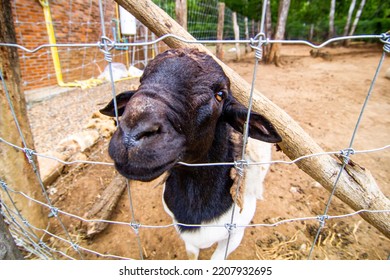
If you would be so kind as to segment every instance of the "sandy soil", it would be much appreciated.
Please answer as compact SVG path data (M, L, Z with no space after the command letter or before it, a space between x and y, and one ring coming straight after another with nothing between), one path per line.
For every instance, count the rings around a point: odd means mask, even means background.
M358 48L329 48L324 50L331 56L314 58L309 55L310 49L302 46L283 46L283 66L260 65L256 79L256 88L288 113L327 151L337 151L347 147L361 108L380 58L381 50L375 46L362 46ZM321 215L329 198L328 192L294 165L272 165L265 184L264 200L259 201L253 223L273 223L280 220ZM51 150L62 138L77 131L86 124L90 115L111 98L110 86L106 84L93 89L73 91L30 106L29 114L38 151ZM387 259L390 254L390 241L359 216L329 220L321 233L311 259ZM230 255L230 259L307 259L319 223L314 220L287 223L276 227L254 227L248 228L240 247ZM71 168L50 188L55 206L69 213L82 216L88 211L115 174L114 168L98 165L86 165ZM357 134L354 146L356 150L379 148L389 144L390 134L390 81L384 77L384 71L390 67L388 58L384 63ZM140 259L140 251L135 232L131 227L113 224L92 240L82 240L80 221L66 216L61 216L72 236L80 245L100 253ZM172 227L157 228L139 228L142 250L145 259L186 259L183 244ZM169 216L164 212L161 201L161 187L152 188L146 184L132 183L130 187L136 221L143 225L167 225L171 223ZM352 159L371 171L385 195L390 197L390 154L388 150L374 153L354 155ZM248 81L252 81L254 54L248 54L238 63L229 58L233 55L226 53L227 63ZM132 222L128 194L126 190L110 218L115 221ZM103 139L89 151L90 160L109 161L106 151L108 140ZM354 212L346 205L334 197L328 215L338 215ZM52 245L77 258L77 254L61 242L52 240ZM132 82L116 83L117 92L127 89ZM200 259L207 259L213 253L211 249L201 252ZM103 259L98 254L84 253L86 259ZM64 236L62 231L53 219L53 230L59 235ZM280 152L274 151L274 159L288 159Z

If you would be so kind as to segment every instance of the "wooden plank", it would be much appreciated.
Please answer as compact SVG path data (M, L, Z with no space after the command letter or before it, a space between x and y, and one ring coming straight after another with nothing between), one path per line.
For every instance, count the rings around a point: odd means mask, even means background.
M32 134L27 117L27 112L25 99L21 84L21 77L18 53L16 48L6 47L0 47L0 65L3 75L4 81L0 81L0 137L9 142L23 147L22 139L16 125L14 115L18 122L20 129L24 136L24 140L27 148L33 150L34 146ZM23 152L0 142L0 179L4 181L13 190L22 192L35 199L45 202L41 187L35 174L32 166ZM47 227L49 210L16 193L10 193L13 201L16 201L18 209L29 223L38 228L43 229ZM12 11L10 1L6 1L0 0L0 42L16 43L16 39L15 30L13 24ZM2 198L7 205L13 208L11 202L6 194L0 190L0 193ZM2 84L4 82L14 109L11 110L6 93L5 89ZM43 231L35 231L38 236L42 235ZM24 223L19 219L20 224Z
M4 220L2 215L0 215L0 260L20 260L24 259L23 256L17 247L12 237Z
M187 0L176 0L175 11L176 16L176 20L186 31L187 29Z
M225 15L225 3L223 2L219 2L218 5L218 16L217 35L217 40L223 40L224 21ZM216 56L221 60L223 60L224 54L224 45L220 43L218 44L216 44Z

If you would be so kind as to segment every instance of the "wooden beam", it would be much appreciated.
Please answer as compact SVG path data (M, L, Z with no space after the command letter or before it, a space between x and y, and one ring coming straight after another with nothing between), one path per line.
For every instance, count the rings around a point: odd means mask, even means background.
M342 172L336 188L335 195L355 210L390 210L390 202L379 189L369 171L356 164L350 162ZM279 146L288 157L293 160L301 156L324 152L317 143L285 112L255 89L253 104L253 110L267 117L275 126L284 140ZM150 0L114 0L131 13L154 33L158 36L173 34L188 40L196 40L161 9ZM297 162L298 167L308 174L329 191L332 191L342 163L335 158L328 155L323 155L302 160ZM230 78L232 91L235 97L243 104L247 104L251 87L243 78L213 55L207 48L200 44L187 43L174 38L167 38L164 42L172 48L196 48L209 54L222 66L226 74ZM390 239L390 213L375 213L365 212L360 215L378 229Z
M240 32L238 23L237 18L237 14L236 12L232 12L232 20L233 26L234 38L237 42L240 38ZM236 53L236 61L239 61L241 57L240 43L235 43Z
M20 260L24 259L23 256L16 245L12 236L9 231L7 226L3 219L3 215L0 215L0 260Z
M187 0L176 0L175 8L176 20L186 31L187 29Z
M218 5L218 16L217 35L217 40L223 40L224 21L225 15L225 3L223 2L219 2ZM216 44L216 56L221 60L223 60L224 54L224 45L219 43L220 44Z
M4 81L0 81L0 137L16 145L23 146L20 134L15 122L16 119L23 134L26 147L33 150L34 146L32 135L28 120L24 94L22 90L18 53L16 48L6 47L0 47L0 67L3 74ZM12 190L23 192L31 197L41 201L46 202L43 195L42 190L32 167L24 153L12 147L0 142L0 179L4 181ZM33 202L18 194L10 193L12 200L16 202L18 209L26 220L32 225L40 229L46 229L48 222L48 216L49 210ZM6 1L0 0L0 42L16 43L16 39L15 30L13 24L12 11L10 1ZM4 203L13 209L12 204L7 195L0 189L0 194ZM13 111L11 110L3 83L4 82L13 106ZM43 231L35 231L38 236L42 235ZM21 225L24 221L19 220Z

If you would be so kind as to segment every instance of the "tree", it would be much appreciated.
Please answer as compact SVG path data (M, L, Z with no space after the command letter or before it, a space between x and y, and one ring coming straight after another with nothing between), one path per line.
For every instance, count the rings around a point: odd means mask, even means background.
M280 0L279 5L278 19L275 36L274 40L280 40L284 39L286 25L290 4L290 0ZM274 43L271 47L270 53L269 54L266 58L266 62L269 63L275 63L276 66L280 66L280 52L281 44L279 43Z
M183 28L187 30L187 0L176 0L175 11L176 16L176 20Z
M357 12L355 16L355 20L354 21L351 29L349 33L349 36L351 36L353 35L355 31L361 15L364 7L365 5L366 0L362 0L359 7Z
M217 40L222 40L223 38L224 21L225 13L225 3L221 2L219 2L218 5L218 16L217 35ZM217 44L216 47L216 56L221 60L223 60L224 54L223 44Z
M256 0L226 0L222 1L225 2L226 6L233 11L237 12L237 13L249 18L249 19L260 20L261 18L262 1Z
M265 34L267 38L272 38L273 33L272 32L272 19L271 4L271 0L264 0L267 1L266 13L265 26ZM268 44L264 46L264 57L267 57L270 51L272 45Z
M345 27L344 26L344 31L343 36L347 36L350 28L350 25L352 17L353 12L355 8L356 2L356 0L352 0L348 11L347 21Z
M322 42L330 37L338 35L342 35L344 30L347 32L343 35L349 35L356 11L361 3L361 1L351 0L336 1L332 0L295 0L290 3L290 8L284 39L298 39ZM390 1L376 0L364 1L364 10L358 18L358 22L353 33L358 32L362 34L380 34L388 30L390 25ZM228 8L240 14L257 21L261 19L263 1L269 1L267 0L220 0L225 2ZM272 18L272 23L274 32L277 24L278 16L278 1L270 1L271 10L273 11ZM332 7L331 2L335 2L334 12ZM267 38L271 38L267 32Z
M272 31L272 19L271 4L271 0L264 0L267 1L266 11L265 28L266 37L271 38L273 34Z
M334 37L335 33L335 31L334 20L335 16L336 0L331 0L331 4L329 16L329 31L328 38L330 38Z
M366 0L362 0L355 16L355 19L351 28L348 35L351 36L353 35L355 31L361 15L364 7L365 5ZM346 40L345 42L344 40L344 46L348 46L350 42L350 40Z

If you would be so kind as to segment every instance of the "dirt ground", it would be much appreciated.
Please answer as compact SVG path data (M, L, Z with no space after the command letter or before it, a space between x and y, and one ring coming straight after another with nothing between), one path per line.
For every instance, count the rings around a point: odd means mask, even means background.
M310 48L300 46L283 46L283 67L260 64L256 78L256 88L290 115L314 138L325 151L337 151L348 147L354 127L381 55L381 49L376 46L364 45L347 49L335 47L321 50L331 55L314 58L309 55ZM186 259L184 245L172 227L163 227L171 223L169 216L164 212L161 201L161 186L153 188L149 185L129 182L136 221L142 225L158 225L162 228L140 227L139 232L140 244L133 229L129 226L112 224L103 232L91 240L83 240L80 221L66 216L61 216L73 239L84 247L102 254L140 259L140 245L145 259ZM330 193L294 165L275 164L271 166L265 185L264 200L258 201L257 210L252 222L268 224L287 219L322 215ZM36 143L36 149L40 152L51 150L58 141L84 126L91 114L111 98L111 87L106 84L96 88L84 90L75 90L30 106L29 115ZM310 259L387 259L390 254L390 241L359 216L328 220ZM318 221L289 222L275 227L251 227L247 229L243 241L238 249L230 255L229 259L307 259L308 255L319 225ZM55 206L64 211L80 216L86 213L114 176L115 168L99 165L83 165L73 167L60 177L56 183L48 187ZM365 112L353 146L357 150L380 148L390 143L390 81L383 76L390 65L388 57L384 62ZM353 160L371 171L384 194L390 197L390 154L388 149L380 152L353 155ZM233 61L231 53L226 52L226 63L248 81L252 81L254 62L253 53L248 54L239 62ZM128 192L125 190L110 220L126 222L132 221ZM89 152L91 161L110 161L107 155L108 139L103 138ZM337 198L333 198L328 215L339 215L354 212ZM73 250L59 241L51 239L52 247L66 251L69 255L80 258ZM99 259L106 258L97 254L83 252L85 259ZM116 83L117 92L126 89L131 82ZM65 236L53 218L53 232L61 236ZM212 248L201 252L200 259L206 259L211 256ZM288 159L283 154L274 150L274 159Z

